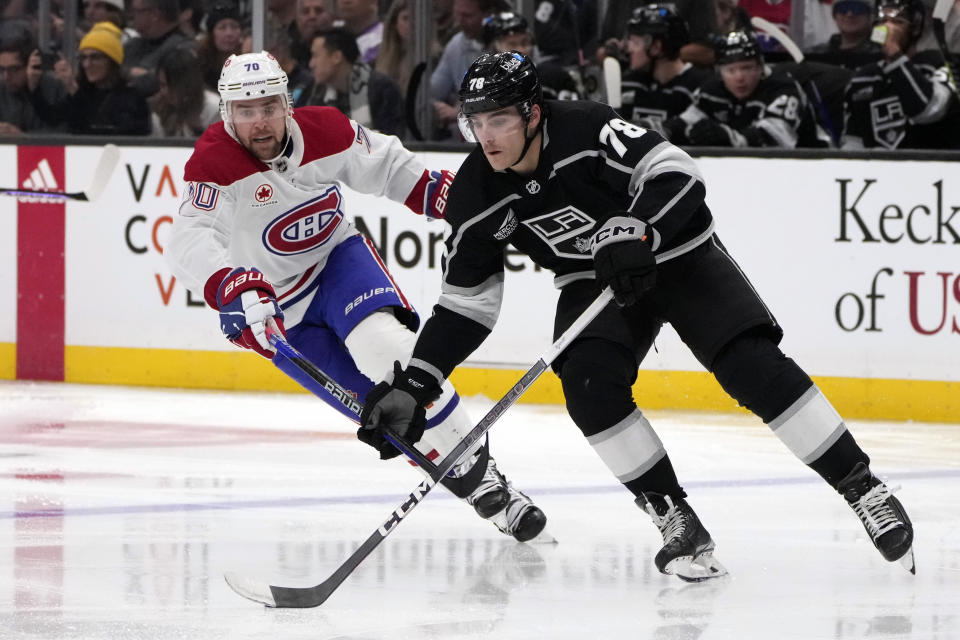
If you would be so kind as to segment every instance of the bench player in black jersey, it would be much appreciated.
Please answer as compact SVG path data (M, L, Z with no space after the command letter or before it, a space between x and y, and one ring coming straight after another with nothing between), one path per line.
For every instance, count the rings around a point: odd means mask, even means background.
M509 11L492 14L484 19L483 28L485 49L489 52L517 51L527 57L535 59L540 76L544 96L551 99L570 100L580 99L582 91L579 87L582 83L576 66L565 67L555 59L539 59L540 54L534 43L534 33L530 30L527 20L521 14Z
M663 121L680 115L692 104L695 91L714 75L712 71L681 60L680 49L691 41L686 22L671 4L637 7L627 26L626 46L629 57L629 68L622 76L622 107L618 110L626 119L648 128L659 129Z
M361 429L375 432L384 426L416 434L415 418L451 372L483 342L496 322L503 294L505 249L510 244L553 273L560 292L553 331L558 337L608 284L619 303L605 308L553 364L562 382L568 412L597 454L659 527L665 543L654 560L659 571L697 581L726 573L713 556L714 542L688 502L660 439L633 400L632 389L640 365L663 324L669 322L700 362L739 403L757 414L792 452L844 496L887 561L900 560L913 570L913 528L899 501L870 470L868 458L833 407L804 371L777 348L783 330L716 235L702 177L692 158L657 134L622 120L610 106L588 101L543 101L535 65L515 52L480 56L465 75L460 91L462 133L479 144L466 158L450 189L447 211L446 262L439 300L419 337L407 368L369 393Z
M694 95L693 104L676 119L667 122L665 128L671 143L701 146L736 147L826 147L832 144L829 136L818 124L807 96L794 79L788 74L773 72L765 64L760 45L752 31L734 31L719 39L716 44L716 63L719 73L702 85Z
M882 45L883 60L857 68L846 89L844 104L844 127L841 143L843 149L888 148L956 149L960 143L960 103L942 54L937 50L917 51L916 45L924 26L925 8L921 0L880 0L876 11L875 24L886 29L886 38Z

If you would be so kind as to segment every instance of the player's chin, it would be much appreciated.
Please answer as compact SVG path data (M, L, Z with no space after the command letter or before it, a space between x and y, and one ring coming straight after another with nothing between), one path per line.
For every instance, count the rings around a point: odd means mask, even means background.
M506 156L504 152L499 150L495 150L489 151L485 150L484 152L489 164L495 170L501 170L507 168Z
M262 140L253 139L250 144L249 149L258 159L265 160L276 157L279 153L279 142L273 138Z

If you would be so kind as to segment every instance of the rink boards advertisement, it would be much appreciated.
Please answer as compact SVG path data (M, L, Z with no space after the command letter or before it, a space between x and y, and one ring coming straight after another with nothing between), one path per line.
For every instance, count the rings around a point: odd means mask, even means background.
M699 157L719 236L784 328L783 350L814 376L843 414L852 417L960 421L960 185L953 179L957 163L929 161ZM256 354L239 351L221 337L217 314L174 278L161 253L184 192L183 167L191 148L126 146L102 196L94 203L0 198L0 297L10 313L0 314L0 377L92 383L235 389L296 390L296 386ZM495 332L453 377L462 393L499 397L550 345L555 298L552 275L514 253L507 258L504 302ZM415 216L399 204L343 188L346 216L372 238L407 297L425 317L439 294L444 225ZM667 326L642 365L635 396L644 408L734 409L734 405ZM86 187L103 148L92 146L45 147L0 145L0 161L10 186L82 192ZM562 402L558 380L550 373L523 397L525 401ZM428 166L456 170L465 155L426 151L421 155Z

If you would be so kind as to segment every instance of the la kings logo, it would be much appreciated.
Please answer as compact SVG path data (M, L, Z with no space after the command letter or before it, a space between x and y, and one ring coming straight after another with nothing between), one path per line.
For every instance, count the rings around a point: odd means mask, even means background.
M580 237L588 233L595 225L595 220L585 213L572 206L567 206L561 209L521 222L544 241L558 257L577 259L590 259L589 238Z
M907 120L902 104L897 96L886 97L870 102L870 115L875 137L877 143L889 149L897 148L905 137Z

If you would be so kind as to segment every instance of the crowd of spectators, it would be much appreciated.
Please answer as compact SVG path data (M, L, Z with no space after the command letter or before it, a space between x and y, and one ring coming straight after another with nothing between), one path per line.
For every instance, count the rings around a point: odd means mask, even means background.
M648 0L536 0L525 18L509 0L432 0L432 25L415 25L414 0L265 0L264 44L288 74L294 105L334 105L362 124L399 137L457 141L457 90L465 69L483 51L517 50L531 57L540 68L546 98L607 100L601 67L605 57L617 58L623 70L623 118L672 136L678 143L738 146L956 147L960 108L950 69L953 52L960 50L960 0L956 1L944 24L945 48L935 36L931 16L934 0L680 0L655 5ZM217 80L227 57L252 50L251 8L253 0L78 0L76 37L64 38L66 0L51 0L51 19L41 39L36 0L6 0L0 10L0 136L53 133L194 138L219 119ZM797 128L805 117L824 135L799 135L767 121L797 101ZM431 108L432 130L419 131L407 97L423 83ZM733 72L754 78L751 92L774 95L757 115L747 117L751 95L732 88ZM751 24L751 18L762 18L788 33L806 59L794 60L780 38ZM430 78L419 75L413 39L430 29ZM731 49L731 33L749 44L747 56ZM669 35L659 27L655 11L675 22ZM911 128L938 123L934 135L914 135ZM919 82L918 96L898 95ZM76 42L76 51L63 51L65 41ZM891 5L889 20L882 17L883 5ZM42 51L38 41L53 43Z

